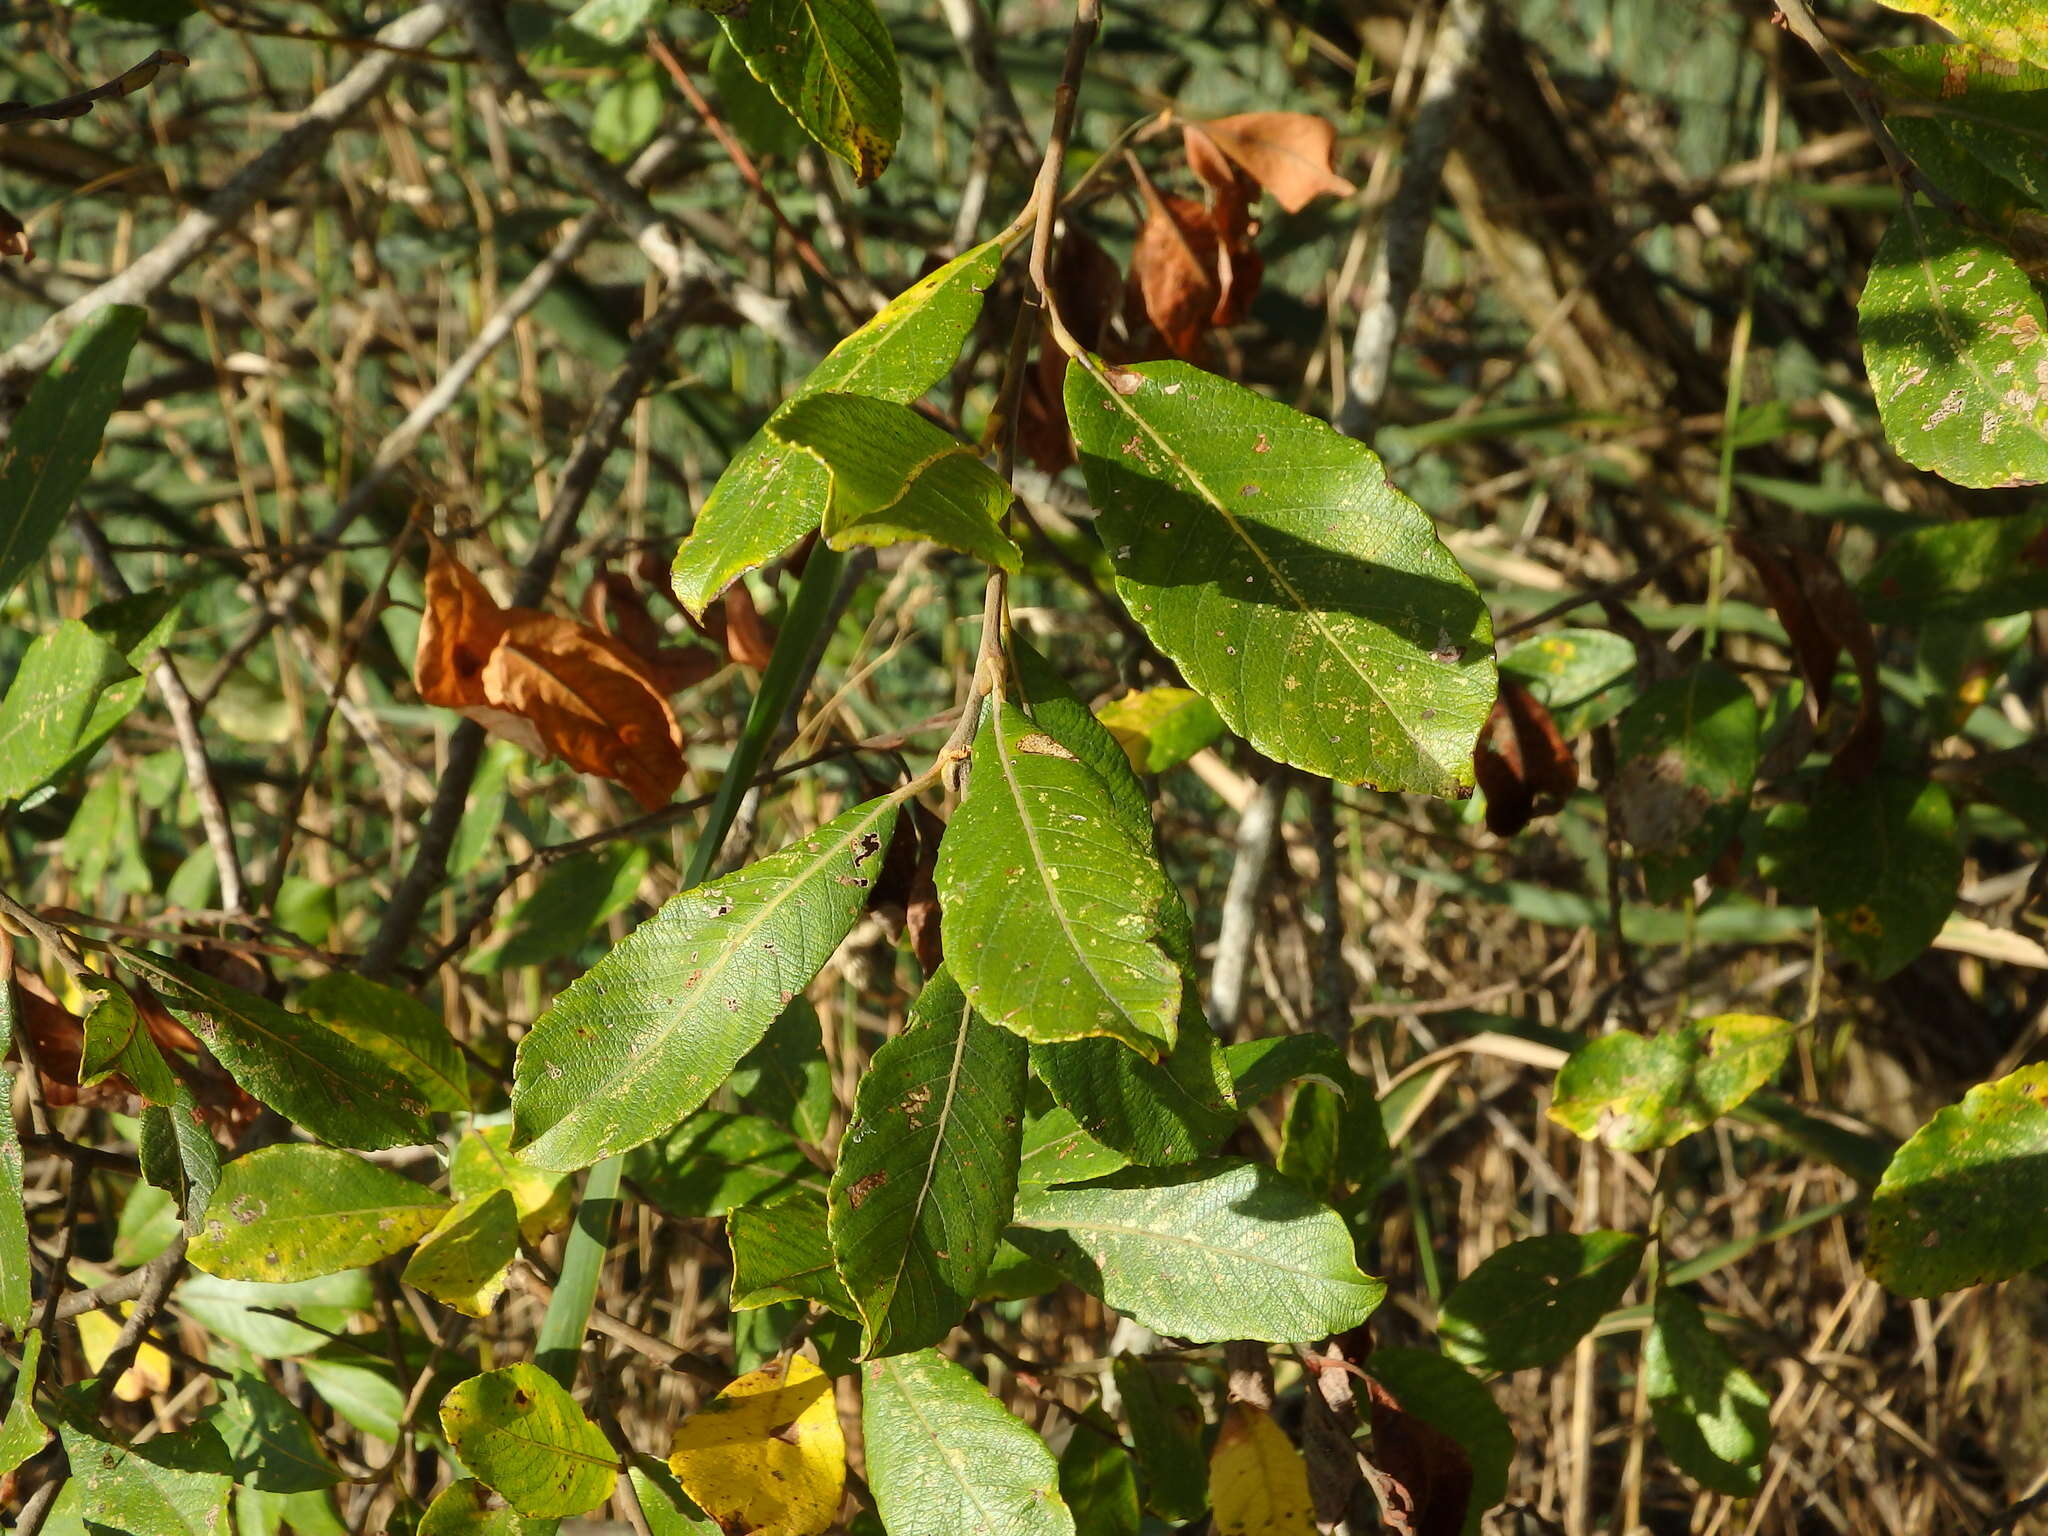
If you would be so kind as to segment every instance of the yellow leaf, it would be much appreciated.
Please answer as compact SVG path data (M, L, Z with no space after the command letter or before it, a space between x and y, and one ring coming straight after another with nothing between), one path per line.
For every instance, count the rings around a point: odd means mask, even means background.
M846 1447L829 1377L807 1358L793 1356L740 1377L678 1427L669 1464L686 1493L722 1528L751 1536L820 1536L834 1523L844 1492Z
M145 1341L138 1350L132 1363L115 1384L115 1396L125 1402L139 1402L169 1389L171 1377L170 1362L166 1352ZM89 1370L96 1374L111 1355L123 1324L103 1311L82 1313L76 1320L81 1347ZM121 1312L124 1320L133 1312L133 1305L122 1305Z
M1215 1536L1316 1536L1305 1461L1284 1433L1264 1411L1242 1404L1233 1407L1223 1421L1210 1461L1209 1480Z

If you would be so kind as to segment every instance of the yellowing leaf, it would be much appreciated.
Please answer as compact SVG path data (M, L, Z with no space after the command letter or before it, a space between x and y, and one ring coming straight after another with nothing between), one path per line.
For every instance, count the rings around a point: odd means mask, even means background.
M517 1255L518 1221L513 1195L503 1188L466 1199L452 1208L420 1243L401 1277L412 1286L455 1310L472 1317L486 1317L506 1286L510 1262Z
M456 1199L464 1201L504 1188L514 1200L521 1236L536 1243L551 1232L566 1228L571 1215L572 1193L568 1175L533 1168L509 1148L514 1128L509 1123L472 1130L458 1143L450 1164L450 1189Z
M752 1536L820 1536L834 1523L844 1493L846 1448L829 1378L807 1358L795 1355L740 1377L678 1427L669 1464L683 1489L720 1527Z
M169 1389L171 1377L169 1357L159 1348L145 1341L138 1350L132 1363L115 1384L114 1395L124 1402L139 1402ZM81 1314L76 1320L81 1348L90 1372L97 1374L111 1355L122 1328L122 1322L102 1310ZM120 1309L124 1321L133 1311L133 1305L125 1305Z
M1314 1536L1315 1530L1305 1460L1266 1412L1241 1403L1233 1407L1223 1421L1209 1464L1209 1484L1215 1536Z

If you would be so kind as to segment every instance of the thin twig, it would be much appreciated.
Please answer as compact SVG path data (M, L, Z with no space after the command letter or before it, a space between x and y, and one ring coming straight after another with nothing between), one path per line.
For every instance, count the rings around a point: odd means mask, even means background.
M1345 396L1336 413L1336 426L1348 435L1363 440L1372 437L1391 378L1393 358L1411 296L1419 280L1425 243L1452 139L1464 115L1473 68L1490 18L1489 0L1448 0L1438 27L1424 81L1406 137L1401 178L1383 216L1353 344Z
M1292 775L1288 768L1276 765L1271 769L1239 817L1235 856L1225 891L1211 976L1211 1013L1217 1028L1227 1032L1241 1017L1246 997L1252 941L1257 929L1258 901L1280 837L1281 812Z
M71 335L106 307L116 304L151 304L184 269L320 153L345 121L380 91L409 60L404 52L430 42L446 26L447 12L439 3L426 3L377 32L376 39L390 48L364 55L340 80L323 92L276 138L158 243L116 275L49 317L33 334L0 355L0 395L16 394L30 376L40 373Z
M662 1367L721 1388L733 1379L731 1373L716 1361L692 1351L685 1350L601 1310L593 1309L589 1315L590 1328L646 1357ZM554 1287L529 1261L515 1265L512 1273L516 1283L545 1303L553 1298Z

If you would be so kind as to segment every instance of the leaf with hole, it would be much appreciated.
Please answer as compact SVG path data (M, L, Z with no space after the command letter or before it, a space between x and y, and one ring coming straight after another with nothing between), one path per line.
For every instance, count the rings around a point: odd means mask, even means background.
M1925 1297L2006 1279L2048 1262L2048 1227L2039 1219L2048 1182L2048 1065L2036 1064L1971 1089L1959 1103L1940 1110L1896 1152L1871 1198L1867 1268L1886 1288L1905 1296Z
M1446 1355L1476 1369L1509 1372L1557 1362L1619 1302L1638 1272L1646 1243L1638 1234L1596 1230L1588 1234L1552 1233L1519 1240L1491 1253L1448 1294L1442 1306L1438 1329Z
M1549 1117L1584 1140L1598 1139L1619 1151L1640 1152L1671 1145L1733 1110L1774 1077L1790 1053L1794 1025L1767 1015L1725 1014L1691 1021L1680 1028L1646 1036L1621 1030L1578 1046L1558 1073Z
M1174 1045L1181 991L1181 970L1160 944L1166 897L1151 849L1133 839L1114 818L1106 784L1071 751L998 696L976 739L968 788L941 845L935 876L944 919L949 964L969 1002L984 1018L1040 1043L1109 1036L1156 1059Z
M1472 754L1495 693L1492 629L1485 605L1420 508L1392 488L1375 453L1324 424L1245 388L1176 362L1110 370L1091 360L1068 369L1067 409L1121 597L1139 623L1237 734L1268 755L1326 777L1461 798L1473 788Z
M1125 1171L1083 1185L1025 1188L1019 1192L1012 1242L1064 1272L1085 1289L1154 1331L1199 1342L1248 1339L1282 1342L1320 1338L1356 1327L1380 1304L1386 1286L1357 1269L1352 1238L1339 1215L1266 1166L1217 1160L1175 1168Z
M765 426L728 463L677 553L672 574L676 596L698 617L738 576L768 561L819 526L830 498L830 475L814 456L787 446ZM992 240L970 249L908 288L818 364L784 409L813 392L836 391L905 405L921 397L951 370L981 311L984 293L994 283L1004 247Z
M582 1413L568 1393L534 1364L524 1362L469 1378L450 1390L439 1411L443 1431L467 1469L523 1515L544 1518L581 1515L610 1497L617 1478L617 1458L603 1432Z
M518 1145L526 1162L537 1168L574 1169L660 1136L701 1105L829 958L863 910L895 820L896 804L885 798L862 803L775 855L674 897L558 997L518 1045L512 1101Z
M1028 1052L1023 1039L978 1018L944 968L927 981L901 1034L877 1050L859 1084L854 1112L830 1186L830 1238L837 1268L864 1321L866 1355L891 1355L939 1344L968 1310L1010 1217L1017 1183Z
M998 1403L967 1370L929 1349L873 1361L863 1368L862 1421L869 1485L888 1536L1075 1536L1075 1521L1059 1491L1059 1467L1040 1437Z
M1910 463L1965 486L1981 488L2038 484L2048 480L2048 313L2025 271L2005 246L1931 207L1908 205L1890 225L1875 254L1859 308L1858 329L1885 433L1893 448Z
M188 1252L192 1265L207 1274L236 1280L297 1281L351 1269L404 1250L437 1225L449 1203L423 1186L347 1152L301 1144L281 1144L256 1150L225 1165Z
M844 1492L846 1447L830 1379L804 1355L791 1355L738 1378L678 1425L668 1463L683 1491L723 1529L749 1532L754 1536L819 1536L833 1523Z

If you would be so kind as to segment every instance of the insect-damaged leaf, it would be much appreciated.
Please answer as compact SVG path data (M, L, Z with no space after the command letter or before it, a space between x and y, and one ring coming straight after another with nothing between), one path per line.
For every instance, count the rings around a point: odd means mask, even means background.
M903 404L854 394L818 392L795 399L772 419L769 430L781 440L811 454L827 468L833 485L821 528L827 543L836 549L924 540L944 545L1014 573L1021 565L1021 551L999 525L1012 497L1007 483L981 461L975 450Z
M1103 1301L1156 1331L1197 1342L1249 1339L1283 1342L1338 1334L1363 1322L1385 1295L1385 1285L1357 1270L1351 1235L1339 1215L1266 1166L1217 1160L1167 1169L1132 1169L1082 1185L1024 1188L1019 1192L1012 1242L1052 1264Z
M1176 1038L1181 986L1180 968L1160 944L1167 892L1150 848L1132 838L1114 815L1107 786L1075 753L998 695L976 739L968 789L941 845L935 876L946 927L948 961L968 1000L983 1017L1041 1043L1107 1035L1155 1057L1170 1048Z
M659 1136L701 1105L831 955L861 912L897 813L891 800L877 799L853 808L790 847L736 872L675 896L559 996L519 1044L512 1101L521 1153L534 1168L575 1169Z
M1233 1404L1223 1419L1209 1463L1209 1494L1216 1536L1311 1536L1317 1530L1304 1457L1267 1413L1250 1404Z
M1859 309L1859 332L1886 436L1906 461L1968 487L2036 485L2048 480L2048 324L2041 295L2013 255L1993 239L1934 209L1909 203L1888 229L1875 254Z
M564 1389L532 1363L523 1362L462 1381L448 1393L439 1414L444 1432L467 1468L523 1515L550 1518L580 1515L610 1497L617 1478L617 1458L603 1432L584 1415Z
M745 1531L754 1536L818 1536L834 1522L844 1492L846 1447L829 1377L803 1355L793 1355L738 1378L677 1428L669 1464L684 1492L724 1529Z
M1320 422L1240 386L1175 362L1108 371L1092 360L1069 366L1066 405L1121 596L1139 623L1239 735L1270 756L1326 776L1378 786L1462 797L1473 784L1472 753L1496 692L1491 625L1484 604L1421 510L1389 485L1376 454Z
M1969 1090L1961 1102L1940 1110L1896 1152L1870 1202L1871 1234L1865 1265L1882 1284L1898 1294L1922 1297L2005 1279L2048 1262L2048 1224L2041 1221L2042 1191L2048 1184L2048 1065L2037 1064Z
M1689 1022L1680 1029L1647 1036L1625 1031L1603 1036L1577 1048L1559 1071L1549 1117L1583 1139L1599 1139L1620 1151L1637 1152L1670 1145L1733 1110L1773 1078L1789 1054L1794 1026L1781 1019L1757 1015L1725 1014Z
M869 1484L889 1536L1074 1536L1075 1522L1058 1489L1058 1466L1041 1439L991 1397L968 1371L929 1349L870 1362L863 1370L863 1427Z
M313 1020L184 965L138 950L123 951L123 964L149 982L180 1021L189 1027L244 1090L322 1139L338 1145L372 1150L419 1143L429 1139L426 1101L417 1088L375 1056Z
M403 1250L433 1228L449 1208L448 1202L421 1185L344 1151L301 1144L283 1144L259 1149L225 1165L188 1250L192 1264L205 1273L228 1279L279 1282L303 1280L354 1268Z
M672 574L675 595L698 616L739 576L774 557L818 526L829 501L830 477L816 457L785 445L765 426L730 460L677 553ZM815 392L838 391L903 404L917 399L948 373L980 313L985 290L993 283L1004 250L993 240L973 248L910 287L839 345L814 369L790 402Z
M624 644L587 625L528 609L499 607L479 580L435 542L430 559L415 667L415 682L425 702L457 710L494 733L543 757L556 755L578 770L620 782L648 812L671 800L684 775L682 732L663 689L643 660Z
M891 160L901 128L901 88L896 56L889 33L872 0L751 0L750 5L729 7L719 18L729 40L751 70L815 141L854 168L857 184L864 186L880 176Z
M977 1017L944 969L926 981L902 1034L879 1048L859 1085L853 1121L843 1141L830 1192L830 1234L836 1265L866 1325L865 1352L871 1356L896 1354L940 1343L970 1306L1010 1215L1017 1181L1028 1053L1024 1040Z

